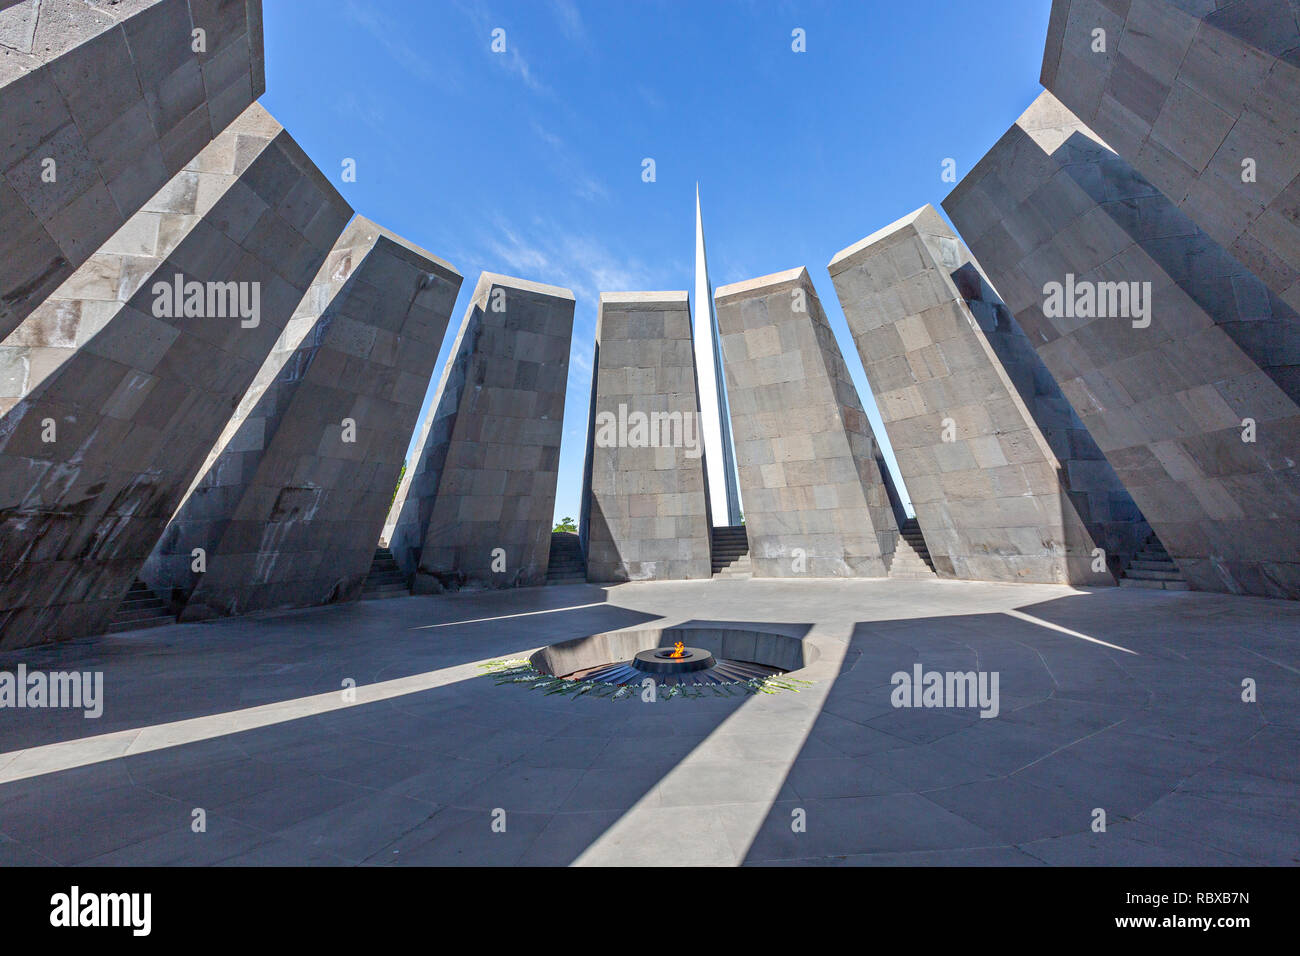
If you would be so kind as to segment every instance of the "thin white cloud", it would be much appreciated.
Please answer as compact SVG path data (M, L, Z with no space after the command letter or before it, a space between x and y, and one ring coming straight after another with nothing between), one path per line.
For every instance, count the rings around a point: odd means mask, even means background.
M664 287L662 271L650 269L634 257L617 255L602 244L585 235L539 226L524 233L502 219L497 220L496 234L485 241L489 261L501 262L502 269L525 277L570 288L580 302L595 305L602 291L629 291ZM679 286L688 281L690 276L680 276L676 282Z
M663 97L654 89L644 84L637 84L636 91L645 103L651 108L657 111L662 111L667 108L667 104Z
M556 175L570 183L576 196L585 200L603 200L609 198L609 191L603 182L588 172L577 153L571 149L563 138L535 120L531 124L535 133L551 150L551 168Z
M376 39L390 57L416 79L449 90L458 87L454 77L445 61L440 61L437 66L415 47L406 42L404 38L410 31L397 21L368 3L362 3L357 0L347 0L345 11L346 16Z
M480 4L458 2L454 4L474 25L474 30L481 35L485 50L497 66L515 75L530 89L540 94L552 95L552 90L535 75L528 61L519 50L516 32L508 29L494 18L493 14ZM493 31L499 29L505 31L505 52L491 52L493 40Z
M589 46L589 39L584 21L579 10L573 0L552 0L551 8L560 24L563 33L570 41L585 47Z

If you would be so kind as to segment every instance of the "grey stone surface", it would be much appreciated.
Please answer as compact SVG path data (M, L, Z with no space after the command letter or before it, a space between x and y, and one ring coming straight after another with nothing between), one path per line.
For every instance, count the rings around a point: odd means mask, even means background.
M887 575L899 532L879 467L876 441L806 269L800 268L719 288L715 295L750 556L755 577L870 577Z
M1042 71L1042 84L1209 234L1294 309L1300 310L1300 3L1295 0L1136 0L1122 4L1097 0L1054 0ZM1093 30L1107 30L1106 51L1094 52ZM1253 180L1244 175L1243 162L1254 161Z
M137 574L350 216L351 209L287 133L259 106L253 105L176 178L193 186L167 185L155 198L160 207L137 216L157 219L158 234L169 239L132 253L122 298L97 286L69 295L70 302L95 300L99 314L86 341L5 413L0 428L0 643L11 646L83 636L101 628ZM176 279L207 289L258 297L258 313L249 319L207 296L178 318L171 306Z
M590 581L707 578L711 576L710 530L689 297L685 291L658 293L602 293L597 324L593 387L595 394L589 437L590 477L588 487L587 570Z
M300 606L356 599L367 574L462 278L451 266L358 215L342 233L289 325L307 324L295 349L273 351L213 454L203 476L167 528L141 576L154 591L185 603L184 619L241 613L272 607ZM206 573L193 572L193 551L200 547L206 555Z
M934 564L940 575L978 580L1109 585L1146 538L1150 529L1012 317L965 248L932 206L926 206L837 254L828 267ZM1104 549L1107 569L1093 571L1095 548Z
M0 339L17 325L265 90L260 0L132 0L123 4L84 0L24 0L0 10L0 115L5 118L0 140ZM195 29L203 31L203 50L195 51Z
M507 587L544 582L548 563L575 298L569 290L486 272L478 280L432 406L381 536L404 571L415 576L415 588L473 586Z
M109 693L102 718L86 721L79 710L7 710L0 761L0 864L483 865L546 864L1293 865L1300 850L1294 823L1300 786L1294 758L1300 739L1300 604L1222 595L968 582L860 580L644 582L603 589L586 585L395 599L189 624L0 656L0 669L102 670ZM524 656L540 646L613 630L678 627L754 627L795 635L821 650L800 693L642 702L547 696L484 678L478 662ZM891 674L925 669L999 672L1000 713L994 720L957 708L894 709ZM1243 673L1255 675L1268 698L1248 705L1233 692ZM207 808L207 833L190 831L190 810ZM507 809L507 832L491 833L492 810ZM1090 831L1097 806L1108 809L1107 833ZM347 676L357 681L355 706L337 691ZM806 810L807 832L790 830L795 806Z
M1274 298L1233 294L1259 287L1259 280L1208 237L1061 104L1045 92L945 200L944 207L994 282L1029 339L1186 578L1197 588L1300 598L1300 478L1295 450L1300 447L1300 410L1296 403L1293 348L1300 323L1292 309ZM1079 315L1079 289L1105 293L1106 316ZM1132 283L1150 308L1123 310L1117 286L1100 283ZM1055 309L1056 291L1072 282L1077 292L1070 310Z

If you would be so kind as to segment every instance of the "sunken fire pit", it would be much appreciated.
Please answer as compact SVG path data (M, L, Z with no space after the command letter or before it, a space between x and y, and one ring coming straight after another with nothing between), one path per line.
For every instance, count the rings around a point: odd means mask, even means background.
M718 624L706 626L685 625L666 629L652 628L607 632L543 647L527 660L493 662L487 666L502 683L523 683L550 693L602 696L622 699L649 680L666 689L665 697L683 696L696 697L711 691L719 695L797 690L808 682L785 676L813 662L819 656L816 648L797 637L775 631L759 630L747 624Z

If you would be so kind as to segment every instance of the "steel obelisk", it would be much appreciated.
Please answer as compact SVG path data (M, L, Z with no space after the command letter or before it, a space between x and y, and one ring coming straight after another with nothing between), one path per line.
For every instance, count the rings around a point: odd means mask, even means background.
M693 333L701 412L701 432L703 437L711 518L715 526L737 525L741 524L741 509L716 314L713 299L713 287L709 279L698 184L696 186L696 203L695 311Z

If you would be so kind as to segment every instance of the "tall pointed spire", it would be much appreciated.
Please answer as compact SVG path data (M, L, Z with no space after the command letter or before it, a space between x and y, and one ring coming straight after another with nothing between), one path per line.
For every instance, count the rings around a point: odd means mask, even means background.
M712 286L708 273L698 182L696 188L696 235L694 347L699 385L705 460L711 516L714 525L737 525L741 523L741 509L717 322Z

